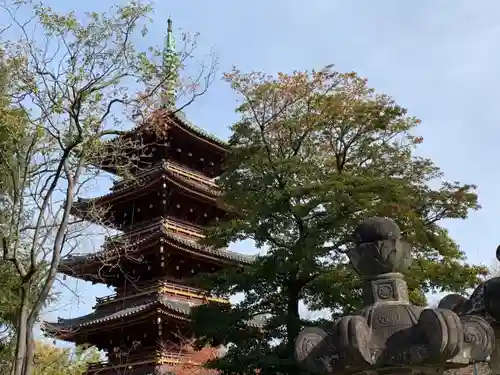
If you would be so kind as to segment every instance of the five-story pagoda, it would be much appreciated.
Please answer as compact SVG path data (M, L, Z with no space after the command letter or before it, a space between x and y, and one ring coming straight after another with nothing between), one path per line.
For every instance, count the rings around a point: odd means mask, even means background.
M225 143L207 134L189 122L181 112L172 111L170 102L174 96L168 86L163 92L162 107L154 111L149 122L110 142L110 150L124 140L141 143L141 152L137 156L137 148L131 147L127 159L135 160L134 177L115 182L110 194L92 199L79 199L74 208L74 215L103 223L124 233L107 239L101 252L84 255L75 255L62 262L59 272L95 283L104 283L115 288L115 294L98 299L92 314L73 319L60 319L55 323L44 322L44 331L53 337L79 344L91 344L107 353L107 361L90 365L86 374L144 374L169 372L179 364L200 365L193 358L193 352L183 352L183 343L192 338L188 322L191 307L212 300L224 303L229 302L209 297L193 284L196 275L251 262L253 258L223 249L206 248L197 242L203 237L202 227L215 220L222 220L227 213L218 200L220 192L213 179L221 172L221 163L228 150ZM164 59L171 69L175 56L171 23L169 19ZM102 164L102 169L115 174L120 174L109 159Z

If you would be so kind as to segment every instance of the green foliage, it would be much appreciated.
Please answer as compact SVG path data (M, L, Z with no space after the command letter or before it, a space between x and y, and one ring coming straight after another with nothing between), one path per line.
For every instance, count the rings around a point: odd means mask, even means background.
M13 95L11 82L13 81L13 72L19 63L19 58L6 58L0 51L0 194L2 197L2 218L1 223L5 224L6 217L3 217L8 209L8 204L18 192L19 188L19 181L22 177L23 170L26 166L25 162L25 153L27 144L27 117L24 111L13 102Z
M415 156L414 151L423 140L413 133L421 121L410 116L388 96L375 93L362 78L353 73L342 74L328 69L320 72L281 74L276 78L257 73L243 74L235 71L225 77L244 100L238 110L241 120L233 126L232 151L219 182L224 190L224 200L238 212L238 217L208 232L207 243L221 247L233 241L250 239L268 251L255 264L237 272L228 271L209 280L207 284L214 293L225 296L243 293L245 298L228 312L205 306L194 314L195 331L206 339L216 332L218 339L235 344L224 357L212 362L211 366L226 374L281 373L298 373L293 356L294 339L307 320L299 317L299 302L303 301L311 311L329 308L334 316L352 312L361 306L361 281L349 266L345 251L349 249L353 229L364 218L371 216L389 216L399 224L406 239L415 245L414 262L407 276L413 303L425 305L425 293L436 291L463 291L477 283L486 270L466 263L463 252L439 223L447 219L465 219L469 211L479 209L474 186L457 182L443 182L440 170L430 159ZM267 319L263 329L241 333L241 322L263 314Z
M41 342L36 342L35 347L35 351L33 375L80 375L84 373L87 365L90 362L96 362L100 360L100 355L96 348L85 349L78 347L74 350L57 348L57 347Z
M7 240L7 234L5 229L13 215L11 202L18 194L19 182L25 165L24 161L26 118L22 110L14 105L11 95L9 82L13 79L11 73L18 60L6 58L0 52L0 238L2 242L0 246L1 252ZM20 303L19 294L19 288L21 281L13 263L3 258L0 262L0 280L2 280L0 287L0 317L1 341L0 362L8 361L11 352L10 341L15 333L15 324Z

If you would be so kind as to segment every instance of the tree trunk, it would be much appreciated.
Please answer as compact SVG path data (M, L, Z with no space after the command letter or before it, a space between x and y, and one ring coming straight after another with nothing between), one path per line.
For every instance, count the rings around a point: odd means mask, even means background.
M297 287L291 287L288 292L287 317L287 345L288 351L292 356L294 352L295 340L297 336L300 331L301 327L299 312L299 299L300 293Z
M31 375L33 371L33 364L35 351L35 347L33 338L34 322L32 319L28 319L26 331L26 351L22 375Z
M27 350L26 345L27 331L29 311L29 289L25 284L20 288L21 296L21 304L19 310L19 314L17 328L17 333L15 355L15 361L12 367L11 375L22 375Z

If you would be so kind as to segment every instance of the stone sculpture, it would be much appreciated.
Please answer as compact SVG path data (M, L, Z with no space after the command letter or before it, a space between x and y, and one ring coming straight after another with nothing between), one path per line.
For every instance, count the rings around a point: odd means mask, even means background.
M424 308L410 304L407 285L402 274L409 268L411 261L411 245L401 239L400 229L392 220L385 218L369 218L359 225L354 234L354 248L347 253L352 266L364 280L365 285L363 293L365 306L358 314L344 317L334 322L330 328L308 327L300 333L296 341L296 359L308 371L319 374L393 373L438 374L447 369L467 366L471 363L486 360L494 347L494 331L483 317L476 315L460 315L449 309L436 309Z
M491 369L493 375L500 375L500 277L496 276L489 279L480 284L472 293L469 298L463 296L458 294L450 294L444 297L440 302L438 307L452 310L460 316L478 316L485 319L492 327L495 332L497 340L489 362ZM496 250L496 257L500 262L500 245Z

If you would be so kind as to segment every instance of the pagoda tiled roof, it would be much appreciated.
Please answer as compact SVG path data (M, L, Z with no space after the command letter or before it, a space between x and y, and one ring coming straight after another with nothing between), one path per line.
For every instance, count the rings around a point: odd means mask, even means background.
M210 140L219 145L225 148L228 148L228 143L207 132L187 119L186 114L182 111L177 111L170 115L175 118L182 124L186 126L186 128L190 130L197 135Z
M44 331L48 332L67 331L74 331L80 329L84 329L102 323L106 323L148 312L150 310L159 307L164 308L167 313L169 312L174 314L176 318L187 319L191 309L195 304L186 301L172 300L163 295L155 295L148 301L142 301L142 303L134 306L126 307L116 311L112 312L104 310L97 310L91 313L81 317L70 319L65 319L59 318L57 322L44 322L43 327Z
M204 245L198 242L201 238L201 234L198 238L181 234L174 228L182 229L190 227L168 218L159 218L146 226L127 233L111 237L107 239L102 250L98 252L85 254L74 254L62 260L58 271L68 274L73 274L72 270L75 266L88 264L104 260L108 261L119 256L130 248L136 251L140 251L141 247L146 244L164 238L167 244L181 251L188 252L195 252L199 254L243 264L250 264L255 261L256 256L243 254L229 250L225 248L216 248Z
M152 296L150 300L143 301L137 305L123 308L112 312L104 310L97 310L91 313L81 317L69 319L58 318L58 322L44 322L41 329L48 334L56 335L62 333L71 334L78 330L84 330L103 323L109 323L126 318L131 320L135 316L153 311L159 308L176 319L188 320L192 308L200 304L187 301L177 300L171 300L167 295L159 294ZM262 326L264 320L257 318L248 322L249 326L257 327Z
M150 129L151 120L160 119L167 120L169 119L174 120L174 124L180 128L182 128L186 131L204 140L212 143L227 152L229 148L228 142L224 141L212 134L206 131L189 120L187 118L185 113L180 110L170 111L162 108L153 112L146 121L136 126L123 134L126 136L130 136L142 131ZM109 140L111 143L120 137Z
M209 178L193 171L189 170L179 164L169 161L167 161L162 164L147 170L137 175L133 179L116 182L113 187L111 194L122 191L142 185L160 175L165 174L186 185L214 196L219 196L221 192L220 188Z
M197 175L174 163L170 162L165 162L163 164L147 170L137 175L132 179L122 181L115 183L110 193L96 198L79 198L75 205L75 209L83 208L87 204L96 203L102 201L120 197L124 195L131 194L137 195L137 189L146 189L160 181L164 175L171 183L180 188L186 190L191 190L208 198L215 199L221 195L220 189L208 178Z
M171 244L180 244L193 249L218 257L224 258L243 263L250 264L257 258L255 256L243 254L225 249L219 249L202 245L195 240L191 238L185 236L177 235L171 232L165 231L164 232L165 235L172 240Z

